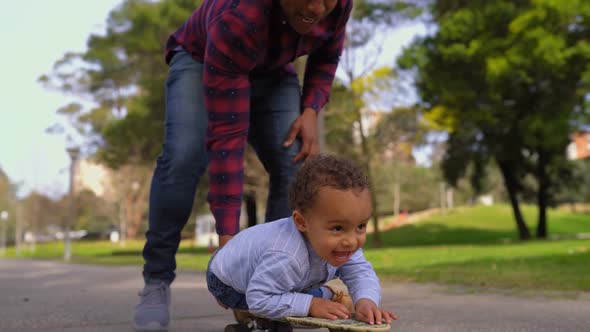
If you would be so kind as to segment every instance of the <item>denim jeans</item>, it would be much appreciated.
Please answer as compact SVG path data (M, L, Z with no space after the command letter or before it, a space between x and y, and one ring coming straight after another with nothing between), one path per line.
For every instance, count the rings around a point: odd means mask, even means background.
M166 87L166 105L165 128L163 150L157 161L151 184L149 216L149 229L146 234L146 242L143 252L145 262L143 274L146 281L157 280L172 282L175 277L176 262L175 257L181 238L181 231L187 222L192 209L196 188L208 164L206 148L207 115L204 103L202 80L202 64L193 59L187 52L180 51L171 58ZM268 174L270 183L265 220L270 221L289 216L291 212L288 206L287 197L288 185L299 167L291 161L299 151L302 143L298 140L288 148L281 146L287 136L292 124L300 114L300 88L297 76L286 75L279 78L262 76L251 79L251 93L250 124L248 141L253 148Z

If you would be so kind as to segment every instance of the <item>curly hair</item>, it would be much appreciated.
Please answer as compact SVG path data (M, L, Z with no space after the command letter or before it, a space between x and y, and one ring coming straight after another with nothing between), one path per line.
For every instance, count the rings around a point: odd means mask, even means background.
M317 197L319 189L323 187L329 187L340 190L355 190L362 191L369 188L369 182L367 177L361 169L351 161L334 156L320 154L309 159L301 166L289 188L288 196L290 209L304 211L312 207Z

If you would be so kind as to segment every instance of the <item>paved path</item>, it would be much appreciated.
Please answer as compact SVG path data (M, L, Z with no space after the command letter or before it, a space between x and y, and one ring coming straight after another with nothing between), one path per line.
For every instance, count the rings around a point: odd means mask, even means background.
M137 300L136 294L141 283L140 270L135 267L108 267L64 264L46 261L32 261L0 260L0 331L6 332L19 331L77 331L132 331L130 323L132 309ZM590 331L590 296L584 294L581 299L562 299L545 296L515 296L486 293L474 294L470 292L438 286L400 283L384 285L384 304L398 314L400 318L391 331ZM218 307L206 289L204 274L195 272L180 272L173 286L173 321L170 331L223 331L223 327L232 321L232 314Z

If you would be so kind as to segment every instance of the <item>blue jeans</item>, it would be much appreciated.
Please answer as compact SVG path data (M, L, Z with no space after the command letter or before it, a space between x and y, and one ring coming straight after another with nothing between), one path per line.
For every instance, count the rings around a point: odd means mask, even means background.
M193 59L187 52L180 51L171 58L169 73L166 83L166 105L165 128L163 150L157 161L151 184L149 216L149 229L146 234L146 242L143 252L145 263L143 273L145 281L160 280L171 283L174 279L176 266L175 255L181 239L181 232L191 213L197 185L208 164L206 149L207 116L204 101L202 81L202 64ZM291 212L288 206L287 197L288 185L299 167L291 161L299 151L302 143L298 140L288 148L281 146L287 136L292 124L300 116L300 86L296 76L288 75L277 78L276 75L272 77L261 76L251 79L251 93L250 124L248 140L269 175L270 184L265 221L270 221L289 216Z

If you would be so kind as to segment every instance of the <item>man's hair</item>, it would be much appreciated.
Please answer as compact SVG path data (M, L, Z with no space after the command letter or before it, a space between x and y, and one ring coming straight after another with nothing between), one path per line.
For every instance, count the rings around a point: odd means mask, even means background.
M290 209L304 211L312 207L317 197L319 189L323 187L328 187L340 190L349 190L362 191L369 188L369 182L367 177L362 170L351 161L333 156L320 154L305 161L297 173L289 188L289 205Z

